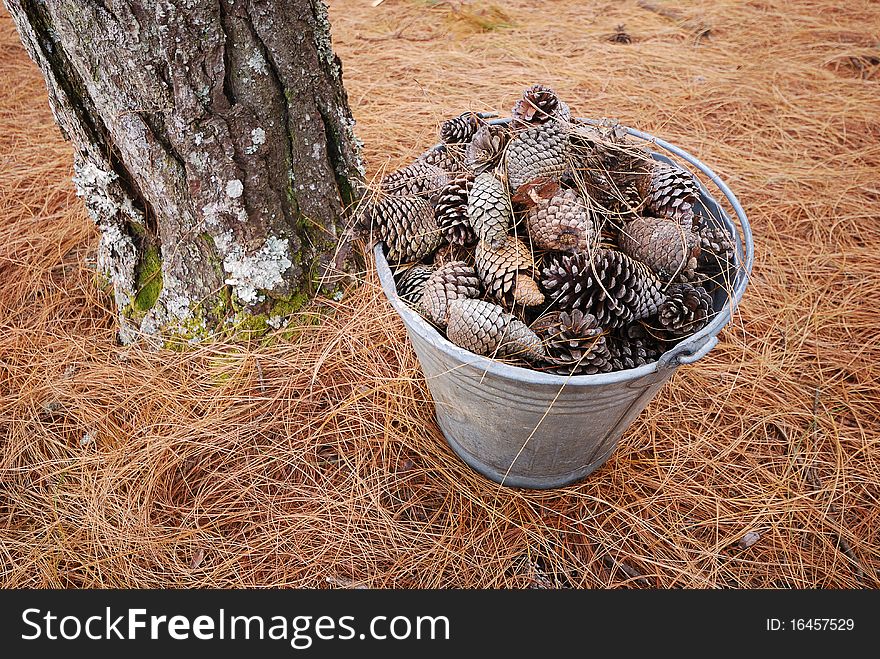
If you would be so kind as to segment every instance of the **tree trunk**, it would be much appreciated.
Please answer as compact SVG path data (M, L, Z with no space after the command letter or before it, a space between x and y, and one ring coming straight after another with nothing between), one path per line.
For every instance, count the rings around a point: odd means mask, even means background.
M338 59L332 52L326 6L319 0L4 0L28 52L44 73L54 117L74 148L75 186L101 231L98 262L112 283L120 324L120 339L127 344L142 334L161 341L176 336L193 341L240 326L262 327L289 313L315 292L317 282L333 262L345 220L346 206L357 199L364 173Z

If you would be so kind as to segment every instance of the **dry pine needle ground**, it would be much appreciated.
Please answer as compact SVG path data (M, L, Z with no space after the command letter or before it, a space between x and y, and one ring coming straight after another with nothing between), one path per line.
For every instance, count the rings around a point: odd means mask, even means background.
M0 17L0 449L0 585L7 587L435 587L876 588L880 563L880 428L878 310L880 306L880 117L877 113L880 7L875 1L609 2L485 3L332 1L334 36L372 176L406 163L434 141L437 122L467 109L507 112L520 89L536 81L551 85L582 116L613 117L679 144L713 166L739 195L755 230L757 260L744 302L711 355L678 372L631 428L604 467L576 486L541 492L500 488L465 467L446 446L433 420L433 408L401 323L385 300L370 269L364 286L338 303L319 302L293 319L292 329L262 345L211 344L183 353L153 353L115 345L111 301L96 285L93 257L98 237L71 185L71 151L52 122L41 77L20 46L8 15Z

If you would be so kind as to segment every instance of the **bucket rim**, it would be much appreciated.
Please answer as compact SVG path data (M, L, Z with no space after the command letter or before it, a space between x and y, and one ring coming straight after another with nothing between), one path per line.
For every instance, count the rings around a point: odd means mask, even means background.
M734 212L742 237L728 214L718 205L722 221L731 229L737 244L737 257L742 256L743 262L738 264L736 280L723 307L706 327L674 345L655 361L632 369L584 375L557 375L507 363L463 349L450 341L435 327L399 298L393 274L385 256L382 241L378 241L373 248L375 264L383 291L394 309L403 320L408 329L416 332L421 338L462 363L477 367L488 374L529 384L583 387L630 382L658 372L698 361L718 343L717 335L732 319L734 310L742 299L751 274L754 258L753 236L747 216L737 197L721 178L703 162L685 150L648 133L621 125L628 134L655 145L679 157L702 172L727 200ZM575 118L575 122L598 126L608 125L608 120ZM717 204L717 201L697 178L702 193ZM497 119L489 123L506 123L510 119Z

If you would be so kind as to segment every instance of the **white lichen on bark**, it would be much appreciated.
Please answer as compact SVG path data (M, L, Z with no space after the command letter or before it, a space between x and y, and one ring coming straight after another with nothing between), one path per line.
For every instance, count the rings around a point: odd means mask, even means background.
M77 158L75 162L75 173L72 179L75 186L77 196L83 198L93 220L97 223L109 220L119 211L120 204L112 197L108 187L119 178L115 172L103 170L90 160L82 160Z
M288 325L289 319L284 317L280 315L272 315L267 319L266 324L271 328L277 330Z
M255 49L251 54L247 61L247 63L253 72L265 75L269 75L269 69L266 61L261 52Z
M332 75L337 79L341 79L341 71L334 54L330 35L331 33L328 9L324 0L312 0L315 24L314 35L315 44L318 55L327 65Z
M266 142L266 132L261 128L258 127L251 130L251 144L245 150L247 154L253 154L257 152L260 146Z
M118 177L115 172L100 167L90 160L76 157L74 161L74 175L72 179L77 195L83 199L90 215L101 233L97 256L97 265L100 271L112 283L117 309L122 310L130 305L135 295L135 273L138 260L138 250L124 229L124 221L120 215L123 211L127 219L143 224L143 217L134 207L130 199L122 193L117 181Z
M353 117L347 117L340 108L339 114L345 135L348 140L355 145L355 160L354 165L362 180L366 178L366 165L363 157L364 149L364 143L358 136L355 131L356 122ZM342 175L346 175L343 163L341 161L336 164L336 173Z
M131 239L123 233L118 223L98 223L101 233L97 256L97 265L99 269L113 284L114 300L119 310L126 309L131 303L136 293L134 289L135 271L138 259L138 252Z
M246 304L254 304L266 299L261 291L270 291L284 282L284 272L294 264L290 259L290 246L288 240L270 236L258 250L248 255L239 244L232 244L223 261L224 270L228 275L225 283L231 286L237 298Z
M225 188L226 194L230 197L234 199L241 197L243 193L244 189L242 181L238 179L234 179L228 181Z
M166 322L171 319L179 321L188 319L192 317L192 301L188 292L187 283L178 278L175 274L163 268L163 289L156 306L164 310L163 318Z

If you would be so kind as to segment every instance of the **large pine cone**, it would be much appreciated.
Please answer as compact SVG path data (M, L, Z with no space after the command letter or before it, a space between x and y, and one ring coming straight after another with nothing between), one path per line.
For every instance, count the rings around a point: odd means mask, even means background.
M587 251L593 244L596 237L596 228L589 212L580 196L572 188L561 189L554 195L545 199L541 198L525 213L528 231L534 245L538 248L565 251Z
M530 326L543 341L548 355L549 366L540 369L563 375L576 375L606 372L612 370L611 357L605 339L603 330L598 324L594 316L576 310L570 313L562 311L550 312L541 316Z
M526 129L519 132L510 140L505 151L504 162L510 190L515 196L522 186L540 181L559 181L565 170L569 142L567 128L560 124L553 122Z
M638 323L620 328L606 337L606 344L608 348L613 371L624 370L634 368L657 361L664 350L661 342L647 333Z
M435 269L433 266L421 264L415 264L399 272L395 273L395 281L397 293L400 298L411 305L417 305L422 296L424 284L431 275Z
M556 255L543 270L542 284L553 308L563 310L577 310L594 315L601 326L610 329L655 314L667 297L662 291L663 284L645 265L616 250L597 247L591 254L583 253Z
M503 241L510 227L512 212L510 200L503 182L490 173L486 172L476 176L468 195L468 205L467 212L471 225L479 239L491 245Z
M418 196L386 196L366 209L364 220L372 235L379 240L385 242L388 249L386 256L390 263L418 261L432 254L442 241L442 234L435 221L433 208L427 200Z
M699 197L699 188L692 174L678 167L659 161L655 161L649 173L639 179L639 190L645 202L645 209L657 215L674 220L690 230L694 228L695 220L693 207Z
M545 350L540 338L526 325L496 304L482 300L470 299L456 299L448 302L448 324L446 330L448 339L454 344L477 354L493 357L515 357L531 361L541 361L545 356Z
M512 110L513 119L527 123L540 124L545 123L553 119L567 122L571 120L571 113L568 107L551 88L541 84L535 84L523 91L522 97L517 100Z
M685 283L672 286L669 291L666 299L659 308L658 317L661 326L673 337L679 338L693 334L707 325L714 312L711 297L703 287Z
M481 293L481 282L474 269L466 263L458 261L448 263L436 269L425 282L419 304L419 308L423 315L438 326L445 326L448 318L448 303L452 300L462 298L477 298Z
M479 117L474 112L466 112L456 117L442 122L439 129L439 135L442 142L448 144L454 144L463 145L469 142L481 124Z
M439 167L422 160L417 160L407 166L394 171L385 176L381 182L381 188L384 193L397 196L401 195L408 196L423 196L433 202L441 190L449 181L447 173Z
M435 201L435 218L446 239L449 243L463 246L473 244L476 240L476 235L468 217L468 197L474 181L474 174L468 173L452 180L441 190Z
M665 282L676 280L681 281L695 281L698 262L697 256L700 252L697 237L692 230L666 218L638 217L623 224L619 234L618 241L620 249L632 258L644 263Z
M708 279L707 283L713 287L719 286L729 290L732 286L735 271L737 267L737 256L735 242L726 229L709 218L699 217L697 232L700 251L697 261L697 271Z
M535 267L531 251L524 242L513 236L505 236L504 240L494 246L484 241L478 242L475 252L475 261L477 272L487 291L493 298L505 305L519 304L526 307L538 306L544 302L545 298L538 285L532 277Z
M469 169L478 174L489 171L499 162L510 137L510 131L504 125L486 124L478 129L464 150L464 163Z

